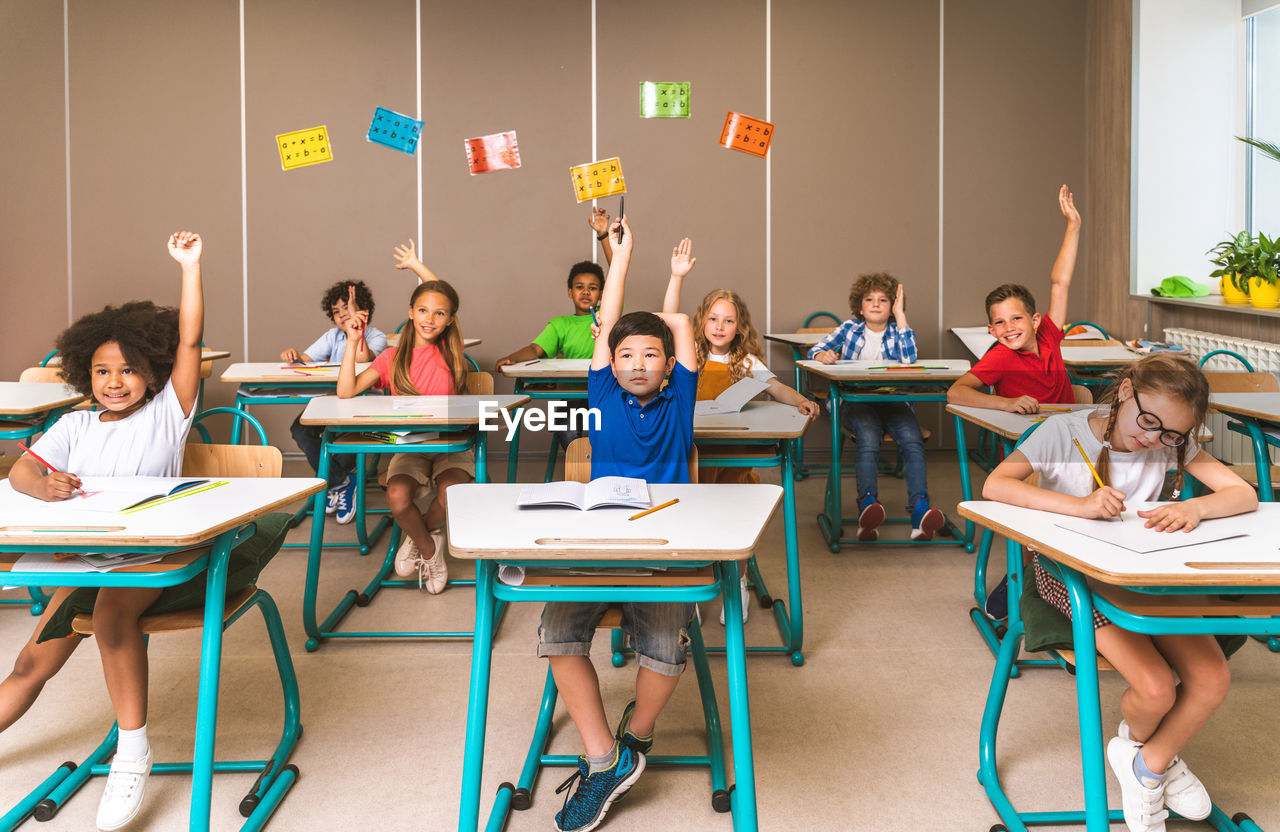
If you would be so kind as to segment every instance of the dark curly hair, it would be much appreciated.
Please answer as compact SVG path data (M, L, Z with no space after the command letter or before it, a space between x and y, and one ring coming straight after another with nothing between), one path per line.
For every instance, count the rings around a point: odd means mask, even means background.
M573 265L570 270L567 282L567 288L572 289L573 287L574 278L581 274L589 274L594 275L598 280L602 289L605 281L605 275L603 269L596 263L589 261L583 261Z
M322 299L321 308L328 317L333 320L333 307L339 301L346 302L349 296L349 287L355 285L356 305L362 311L368 312L370 322L372 321L375 305L372 293L363 281L344 280L336 283L327 289Z
M178 310L173 307L161 307L150 301L134 301L115 307L109 306L98 312L83 316L60 334L55 345L59 354L65 382L84 395L92 397L91 370L93 355L104 343L114 342L118 344L127 362L141 372L146 382L148 400L162 389L170 377L179 343Z

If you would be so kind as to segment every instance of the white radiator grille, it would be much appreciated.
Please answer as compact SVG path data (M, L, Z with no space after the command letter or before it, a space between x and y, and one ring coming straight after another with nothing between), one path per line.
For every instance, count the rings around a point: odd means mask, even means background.
M1241 355L1258 371L1268 372L1280 378L1280 345L1201 331L1178 328L1164 329L1164 340L1186 347L1197 363L1204 355L1215 350L1226 349ZM1228 430L1228 420L1223 415L1210 411L1206 419L1206 424L1216 438L1206 446L1213 455L1229 464L1253 464L1252 445L1245 436ZM1246 369L1231 357L1219 355L1208 360L1203 368L1207 371L1240 372ZM1272 463L1280 462L1280 450L1271 449Z

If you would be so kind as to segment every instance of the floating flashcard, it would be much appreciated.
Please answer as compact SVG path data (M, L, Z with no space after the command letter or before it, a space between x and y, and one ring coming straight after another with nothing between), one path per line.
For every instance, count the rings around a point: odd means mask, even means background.
M283 169L287 170L333 160L327 127L323 126L276 135Z
M640 117L645 118L688 118L690 114L690 94L691 84L687 82L640 82Z
M724 147L737 150L761 157L766 157L774 130L774 124L732 111L728 111L719 143Z
M571 167L570 172L575 194L579 203L602 197L626 193L626 185L618 156L600 161Z
M415 154L422 128L423 122L382 107L377 107L367 135L367 140L411 155Z
M495 171L519 168L521 163L515 130L469 139L464 141L470 175L482 174Z

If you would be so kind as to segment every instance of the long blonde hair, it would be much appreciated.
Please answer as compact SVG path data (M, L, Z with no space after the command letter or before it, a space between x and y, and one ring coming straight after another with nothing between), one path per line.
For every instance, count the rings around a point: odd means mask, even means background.
M437 338L436 342L453 379L455 394L462 394L466 392L467 365L464 358L464 348L457 311L460 305L458 294L450 284L442 280L422 282L412 293L409 304L411 312L418 299L427 292L434 292L444 296L451 306L452 321ZM408 338L402 337L392 361L392 392L398 395L417 395L421 394L412 380L410 372L414 348L421 346L417 329L412 323L412 317L405 328L410 333Z
M758 333L752 324L749 311L745 303L735 291L724 289L710 291L702 300L695 313L693 324L697 365L699 370L703 369L710 351L710 344L705 334L705 324L711 308L717 301L725 300L734 306L736 318L736 333L729 345L727 364L731 382L735 383L748 375L749 357L754 356L763 361L763 351L760 345Z
M1209 398L1209 384L1202 371L1190 360L1182 356L1163 354L1151 354L1116 374L1115 382L1102 397L1101 402L1110 404L1110 411L1103 436L1104 445L1097 466L1099 476L1103 482L1109 483L1110 448L1109 443L1117 421L1119 408L1118 395L1121 384L1127 379L1134 390L1156 392L1184 402L1192 409L1195 418L1191 428L1192 436L1201 427L1208 408ZM1183 485L1186 449L1193 438L1189 436L1186 442L1176 448L1177 458L1176 476L1173 488L1175 494L1180 493Z

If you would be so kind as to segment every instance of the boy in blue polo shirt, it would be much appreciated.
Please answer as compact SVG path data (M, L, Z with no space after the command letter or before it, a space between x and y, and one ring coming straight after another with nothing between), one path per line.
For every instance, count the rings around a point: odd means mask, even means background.
M693 330L687 315L636 312L621 316L626 275L634 239L625 217L615 220L611 234L622 228L622 241L616 241L600 311L600 337L596 339L588 381L588 404L600 411L599 428L591 429L592 479L610 475L635 477L658 483L688 483L697 380ZM576 778L579 786L555 817L556 828L565 832L585 832L600 825L610 805L628 790L643 772L657 717L673 693L684 666L693 603L623 603L623 628L629 632L638 660L635 700L626 706L615 732L610 727L589 650L594 630L609 605L602 603L547 603L539 630L539 655L547 657L560 695L586 747L577 770L560 789L568 788Z

